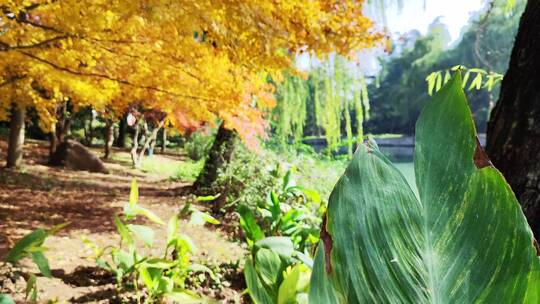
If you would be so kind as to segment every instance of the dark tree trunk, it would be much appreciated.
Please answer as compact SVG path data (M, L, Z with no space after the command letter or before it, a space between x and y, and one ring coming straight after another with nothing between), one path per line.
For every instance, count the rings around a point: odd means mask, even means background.
M85 144L88 146L92 146L93 139L94 135L93 125L94 117L92 113L91 116L89 120L84 122L84 128Z
M111 119L107 119L106 123L105 132L105 153L104 158L107 159L109 158L111 149L114 141L114 124Z
M212 188L218 177L219 170L226 167L230 161L233 154L237 136L237 132L224 128L223 123L222 123L219 128L212 146L208 154L205 164L194 185L195 191L201 194L217 194L215 193L209 193L213 190Z
M52 130L49 137L50 141L49 150L49 160L56 151L58 146L58 139L55 130Z
M24 107L18 106L14 104L13 107L10 120L10 130L8 146L7 163L7 168L15 168L19 167L22 163L23 157L23 148L25 136L25 122L26 110Z
M521 19L510 61L509 68L502 83L499 100L492 112L487 131L487 151L494 165L502 172L514 191L537 239L540 238L540 77L539 73L540 69L540 1L534 0L529 0Z
M64 104L57 108L56 112L57 118L57 122L54 129L50 135L49 158L55 153L58 145L66 141L66 138L70 132L72 120L68 102L64 103Z
M165 153L166 151L167 137L167 133L166 128L163 128L162 131L161 149L161 153Z
M126 147L126 141L127 125L126 118L127 120L127 115L124 115L120 121L119 123L119 127L118 136L115 144L117 147L124 148Z

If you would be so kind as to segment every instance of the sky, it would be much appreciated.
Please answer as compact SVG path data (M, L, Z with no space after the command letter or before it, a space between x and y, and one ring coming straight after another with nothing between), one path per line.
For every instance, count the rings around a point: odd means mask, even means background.
M387 7L386 12L387 25L391 33L405 33L415 29L419 31L423 34L426 34L429 26L437 17L442 16L441 21L448 26L448 29L451 36L451 43L456 42L459 38L463 27L468 24L469 19L473 13L483 9L484 5L484 0L403 0L403 9L399 10L396 4ZM379 71L380 66L376 58L384 53L379 49L361 52L360 57L361 69L367 74L375 74ZM303 70L308 70L311 65L310 56L306 54L297 57L297 67ZM374 21L382 27L384 24L379 16ZM365 15L370 16L369 10L365 12ZM390 2L398 2L396 1L387 1Z
M478 0L403 0L404 4L402 10L398 11L397 5L393 5L387 12L387 22L389 29L393 32L405 33L412 29L416 29L425 34L430 23L439 16L444 17L440 20L447 25L453 41L456 41L460 36L462 27L467 24L472 12L482 10L484 1Z

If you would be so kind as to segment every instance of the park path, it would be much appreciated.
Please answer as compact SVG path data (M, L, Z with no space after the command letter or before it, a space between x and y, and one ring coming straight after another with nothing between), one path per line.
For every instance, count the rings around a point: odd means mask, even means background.
M46 251L55 279L38 278L41 299L57 299L61 302L95 302L100 298L107 298L106 290L112 288L110 282L99 282L99 274L91 274L87 271L96 272L91 250L83 242L84 237L103 246L117 244L118 238L113 220L114 215L121 213L123 204L127 201L132 177L136 178L139 184L140 204L149 209L165 220L180 210L189 194L190 183L170 181L168 177L152 175L131 169L129 164L111 160L105 164L112 174L101 174L53 168L43 165L46 161L47 149L45 142L32 141L25 146L26 165L18 172L0 168L0 258L4 257L13 244L25 234L39 227L45 228L66 222L72 223L56 235L48 238L44 245L50 249ZM242 259L245 250L237 244L228 240L227 236L214 227L188 225L187 220L182 220L182 233L191 237L197 249L193 260L197 262L236 263ZM154 226L158 245L166 237L166 228ZM31 263L27 262L22 265L30 271L38 272ZM162 156L167 157L172 161L178 161L178 155ZM229 296L238 298L236 291L228 290ZM0 151L5 151L5 142L0 141ZM5 155L0 152L0 159L5 159ZM88 278L98 276L93 280Z

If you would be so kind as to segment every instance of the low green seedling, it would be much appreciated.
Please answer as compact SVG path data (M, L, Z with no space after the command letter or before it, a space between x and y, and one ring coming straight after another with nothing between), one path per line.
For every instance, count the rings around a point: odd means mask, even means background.
M120 238L118 246L109 246L102 248L89 240L85 240L86 244L94 250L96 262L99 266L109 271L115 275L118 293L125 291L134 291L139 303L144 293L144 303L151 303L160 302L166 298L174 301L190 303L200 303L203 299L185 288L185 280L190 270L199 270L205 266L191 263L190 257L196 248L189 237L180 233L179 228L179 220L177 216L172 216L166 224L153 212L138 205L138 190L137 183L133 179L129 202L124 205L123 219L115 215L114 221ZM132 223L137 217L142 217L158 225L167 225L167 243L160 255L151 254L160 250L154 246L155 232L151 227ZM203 221L207 219L212 220L202 216ZM194 212L198 216L202 215Z
M16 265L22 260L26 258L31 258L34 263L38 268L42 275L48 278L52 278L49 263L44 253L47 249L44 245L46 238L56 233L68 225L70 223L64 223L53 227L50 229L45 229L39 228L26 235L14 245L14 247L9 251L5 261L11 264ZM36 276L34 274L30 274L28 278L25 293L26 294L25 299L30 302L37 302L38 293L36 280ZM4 303L1 301L9 301L10 297L6 295L2 297L0 294L0 303Z

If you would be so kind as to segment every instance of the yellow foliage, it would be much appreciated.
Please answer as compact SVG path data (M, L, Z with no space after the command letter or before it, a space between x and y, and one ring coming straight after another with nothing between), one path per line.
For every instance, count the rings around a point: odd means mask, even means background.
M35 107L45 127L55 122L55 106L69 98L76 109L85 106L120 117L130 104L137 102L166 113L172 125L178 128L192 128L202 123L213 123L218 119L224 120L227 127L237 130L247 142L256 142L256 137L265 134L264 110L275 105L273 96L274 88L266 82L269 77L278 81L283 78L281 73L294 70L293 60L298 53L307 52L322 58L332 51L347 56L354 50L370 47L382 38L381 34L372 32L372 22L362 15L362 0L278 0L274 1L260 0L121 0L117 1L103 0L2 0L0 15L0 119L5 119L11 102Z

